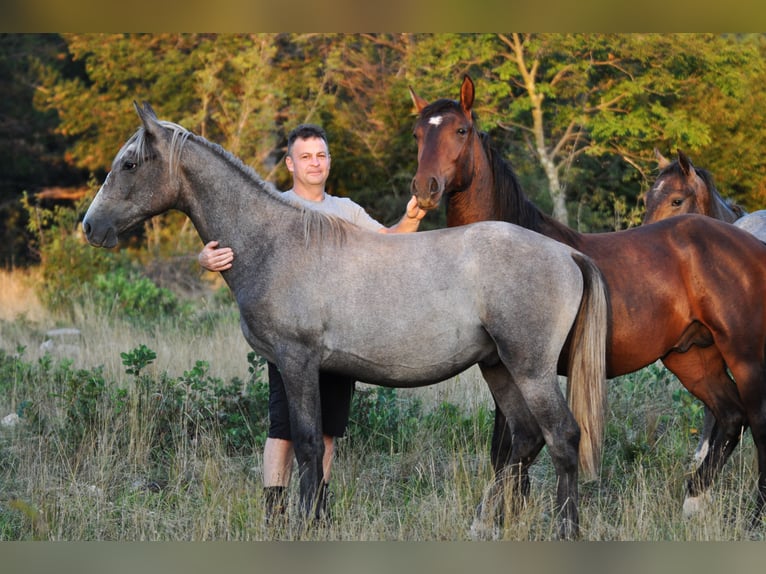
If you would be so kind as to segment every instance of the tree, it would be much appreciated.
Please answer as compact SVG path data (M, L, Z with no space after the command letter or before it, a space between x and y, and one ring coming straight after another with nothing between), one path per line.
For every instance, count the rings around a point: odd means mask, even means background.
M652 148L678 147L700 151L711 144L710 109L733 111L750 84L741 78L761 78L762 58L754 39L706 34L495 34L449 36L443 47L434 39L425 39L419 59L440 63L435 73L450 76L454 93L462 72L477 74L477 110L488 131L506 130L511 137L526 144L526 154L534 158L545 178L553 215L568 224L575 216L571 208L581 203L584 195L590 204L603 203L605 194L622 203L636 203L654 165ZM745 117L735 112L726 123L737 126L736 118ZM609 219L601 222L608 228L615 223ZM615 165L614 158L619 158L624 166ZM461 46L456 50L452 44L459 40Z
M667 154L679 147L716 173L719 184L746 202L765 189L766 173L759 149L761 128L753 119L763 117L756 92L764 77L761 37L699 34L173 34L65 35L67 48L84 73L68 75L52 66L44 68L37 101L43 110L59 114L58 134L71 138L67 156L72 164L102 175L119 146L137 124L131 109L132 100L150 100L162 117L178 122L227 148L280 187L290 181L282 161L287 131L299 122L312 121L324 125L330 136L335 165L328 186L333 193L350 196L367 207L374 217L389 223L400 214L415 167L415 147L410 137L412 118L407 86L414 86L425 98L456 97L462 74L470 72L477 85L476 109L481 123L513 163L529 194L543 208L586 231L617 228L635 221L627 212L637 208L655 165L652 150L657 146Z

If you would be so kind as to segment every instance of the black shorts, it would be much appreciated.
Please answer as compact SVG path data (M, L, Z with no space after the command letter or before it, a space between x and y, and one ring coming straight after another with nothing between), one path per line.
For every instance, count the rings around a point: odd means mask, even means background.
M320 372L319 383L323 434L335 437L340 437L344 435L348 424L352 397L355 384L354 379L333 373ZM291 440L289 415L287 399L283 381L281 375L275 365L268 361L269 395L269 414L270 422L268 437L287 440Z

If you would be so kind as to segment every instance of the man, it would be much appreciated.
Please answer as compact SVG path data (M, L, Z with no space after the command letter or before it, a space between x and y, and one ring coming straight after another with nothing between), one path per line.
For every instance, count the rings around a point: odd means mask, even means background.
M293 188L283 193L305 206L346 219L363 228L384 233L400 233L415 232L427 211L420 209L414 196L409 201L405 214L397 224L387 228L369 216L363 208L349 199L328 195L324 188L330 172L331 159L326 134L321 127L311 124L301 124L289 134L285 164L293 179ZM275 365L268 363L270 392L269 403L270 426L264 450L264 493L267 522L276 514L284 512L285 489L289 485L294 455L290 434L287 400L283 382ZM355 380L330 373L320 373L320 389L324 445L323 471L324 475L323 489L326 490L330 475L334 450L334 437L342 436L346 430ZM218 248L218 241L210 241L203 249L198 258L201 265L211 271L223 271L232 267L234 255L230 247Z

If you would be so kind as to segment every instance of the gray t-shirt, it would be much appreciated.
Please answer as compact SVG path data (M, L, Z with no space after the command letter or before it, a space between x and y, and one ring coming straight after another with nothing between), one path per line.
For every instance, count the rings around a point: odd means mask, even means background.
M299 204L319 211L331 215L337 216L351 222L364 229L372 231L377 231L385 226L374 219L360 206L348 198L334 196L325 193L323 200L318 202L306 200L299 196L291 189L282 193L289 199Z

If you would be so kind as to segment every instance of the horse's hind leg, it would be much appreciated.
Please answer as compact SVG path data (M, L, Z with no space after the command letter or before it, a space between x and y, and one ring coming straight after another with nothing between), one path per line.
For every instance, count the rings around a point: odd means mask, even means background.
M482 372L498 405L513 422L514 428L525 429L528 437L546 437L545 443L548 447L557 475L557 510L561 521L559 535L563 538L571 538L579 536L578 495L577 479L578 465L578 450L580 431L559 387L555 369L551 370L547 377L515 379L504 365L499 364L491 367L481 366ZM512 449L512 458L529 465L542 447L536 440L523 441L526 446ZM522 427L517 425L519 420L525 421Z
M753 511L751 527L755 529L761 525L762 515L766 501L766 366L756 364L754 360L748 365L732 365L732 372L738 383L739 393L745 406L746 412L757 454L758 468L757 491L756 505Z
M514 514L521 509L530 491L529 467L545 444L541 431L517 387L511 383L508 393L514 395L512 419L507 419L496 400L495 421L491 446L491 459L494 471L493 479L486 489L478 506L471 529L472 537L483 538L494 536L497 526L504 521L507 493L511 512Z
M518 399L514 402L519 405L512 422L508 420L496 402L495 419L491 447L491 460L496 476L502 479L518 496L513 499L514 506L528 497L530 490L529 467L545 444L543 436L533 416L527 407L520 392L514 386L514 392L518 393Z
M713 414L714 420L706 413L705 428L695 456L697 466L687 485L687 492L684 504L684 514L688 516L699 511L705 494L739 442L742 430L746 424L745 413L736 385L727 372L725 363L718 349L714 347L701 348L696 346L683 353L671 353L662 360L670 371L674 373L685 387L708 407Z

